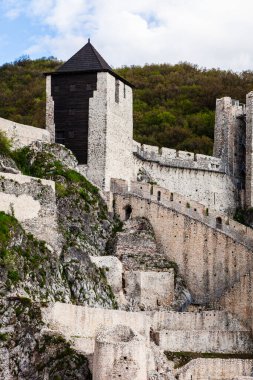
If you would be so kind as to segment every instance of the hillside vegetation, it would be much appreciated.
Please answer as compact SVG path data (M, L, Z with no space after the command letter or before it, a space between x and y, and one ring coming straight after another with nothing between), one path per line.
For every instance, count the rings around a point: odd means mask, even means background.
M253 89L253 71L247 71L237 73L215 69L208 70L189 63L180 63L176 65L165 64L125 67L115 70L135 86L134 93L134 138L139 142L208 154L212 154L214 118L215 102L216 98L230 96L245 103L245 94ZM53 71L62 63L53 58L33 60L25 57L11 64L6 64L0 67L0 117L43 128L45 123L45 79L42 72Z

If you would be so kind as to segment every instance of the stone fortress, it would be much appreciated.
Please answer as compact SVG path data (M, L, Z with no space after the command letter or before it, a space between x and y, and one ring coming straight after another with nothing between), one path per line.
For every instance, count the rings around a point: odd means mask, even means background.
M118 76L89 42L81 50L55 72L46 74L47 105L46 116L46 131L0 119L0 129L14 141L14 148L44 142L57 142L72 150L79 162L76 169L98 187L106 200L109 211L123 221L123 230L118 233L113 256L92 256L91 260L97 267L106 269L107 279L116 297L119 310L102 309L58 303L43 308L43 317L53 331L58 331L71 341L74 348L88 357L94 380L124 379L149 380L175 379L184 380L253 379L253 272L253 230L233 220L232 216L238 207L247 209L253 207L253 165L252 161L253 127L253 93L247 94L246 106L228 97L217 100L213 157L182 151L139 144L133 140L132 85ZM0 203L0 210L7 212L12 210L25 229L44 240L59 255L60 241L57 236L57 212L55 204L55 185L53 181L40 180L17 173L10 173L2 164ZM191 360L179 367L174 359L188 354Z

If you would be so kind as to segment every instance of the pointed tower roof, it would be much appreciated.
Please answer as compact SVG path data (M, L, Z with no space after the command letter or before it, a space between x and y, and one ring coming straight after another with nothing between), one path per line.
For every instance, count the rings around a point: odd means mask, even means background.
M59 72L66 72L87 71L113 71L109 65L97 51L91 43L89 39L87 44L83 47L56 71Z
M84 46L66 62L58 68L56 72L50 73L46 73L46 75L52 75L50 74L57 75L70 73L69 74L81 73L94 72L108 72L112 75L126 84L131 87L135 87L133 85L113 71L111 67L98 52L90 42L90 39L88 39L88 43Z

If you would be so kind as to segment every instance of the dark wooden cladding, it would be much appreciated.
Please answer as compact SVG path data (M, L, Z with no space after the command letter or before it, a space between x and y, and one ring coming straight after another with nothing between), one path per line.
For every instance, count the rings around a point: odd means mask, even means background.
M79 164L87 164L88 148L88 131L89 109L89 100L93 95L93 91L96 90L97 80L97 73L79 73L74 74L62 73L63 74L52 75L52 94L54 101L54 114L56 138L56 142L63 144L74 153L78 160Z

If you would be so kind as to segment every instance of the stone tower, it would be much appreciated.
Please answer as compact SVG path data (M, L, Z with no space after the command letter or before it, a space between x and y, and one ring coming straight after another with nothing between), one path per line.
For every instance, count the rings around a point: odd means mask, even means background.
M89 179L102 189L109 190L111 178L131 179L132 165L133 124L132 107L132 85L114 72L89 41L88 43L55 72L46 74L47 78L46 85L47 95L46 128L50 133L53 141L64 144L68 148L72 150Z
M246 110L245 105L240 104L239 101L231 99L229 96L216 100L216 115L214 137L214 156L221 159L223 168L226 174L233 180L235 187L239 204L244 207L245 203L246 157Z

